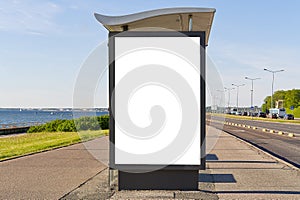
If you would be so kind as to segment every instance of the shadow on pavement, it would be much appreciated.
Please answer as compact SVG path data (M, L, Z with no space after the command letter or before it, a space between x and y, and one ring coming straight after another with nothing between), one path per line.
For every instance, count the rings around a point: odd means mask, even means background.
M233 175L231 174L199 174L199 182L210 183L236 183L236 181Z
M206 161L215 161L219 160L216 154L207 154L206 157Z

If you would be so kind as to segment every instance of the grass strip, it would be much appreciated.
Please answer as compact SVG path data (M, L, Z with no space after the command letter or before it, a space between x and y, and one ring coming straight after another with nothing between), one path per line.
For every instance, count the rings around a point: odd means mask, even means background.
M5 160L11 158L18 157L24 155L43 151L78 143L90 140L97 138L101 136L108 135L108 130L98 130L96 131L91 131L69 132L50 132L30 133L9 137L0 138L0 160Z
M291 120L277 119L265 118L257 117L245 116L231 115L227 114L213 113L208 113L212 116L220 116L226 118L238 119L243 120L254 120L258 121L275 122L291 124L300 124L300 120Z

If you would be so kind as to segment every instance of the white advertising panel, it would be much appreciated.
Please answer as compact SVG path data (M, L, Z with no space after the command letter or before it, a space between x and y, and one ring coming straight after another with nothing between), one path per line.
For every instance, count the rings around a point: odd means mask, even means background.
M115 164L120 165L201 165L200 134L200 61L200 37L115 37L115 85L114 92L115 146L114 156Z

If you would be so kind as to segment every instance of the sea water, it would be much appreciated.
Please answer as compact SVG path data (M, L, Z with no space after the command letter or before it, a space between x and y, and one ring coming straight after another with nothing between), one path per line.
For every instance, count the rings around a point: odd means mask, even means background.
M98 110L91 110L93 109L87 110L54 110L26 109L0 109L0 128L15 127L25 126L29 126L38 124L42 124L53 120L60 119L71 119L78 118L82 116L99 116L108 114L108 111Z

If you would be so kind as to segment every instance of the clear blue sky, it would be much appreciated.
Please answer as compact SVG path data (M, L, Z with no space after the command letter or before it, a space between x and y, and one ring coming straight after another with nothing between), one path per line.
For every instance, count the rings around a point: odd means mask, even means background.
M128 1L114 0L106 1L102 0L92 1L67 0L55 1L15 0L15 1L0 1L0 90L0 107L72 107L73 89L80 67L91 51L107 37L107 32L95 19L93 15L94 12L110 15L121 15L153 9L169 7L212 7L217 9L208 49L208 55L214 62L222 77L225 88L234 83L238 84L243 83L247 84L240 91L240 106L246 106L250 105L250 81L245 81L244 76L261 77L261 80L255 82L255 96L254 101L255 105L261 105L265 96L271 94L271 73L264 72L263 68L267 67L274 70L284 68L285 72L276 75L275 89L287 89L300 88L299 82L300 44L300 16L299 12L300 2L292 0L281 1L277 0L254 0L248 1L226 0L202 0L162 1L154 0L150 1L132 0ZM235 104L235 94L233 90L231 104Z

